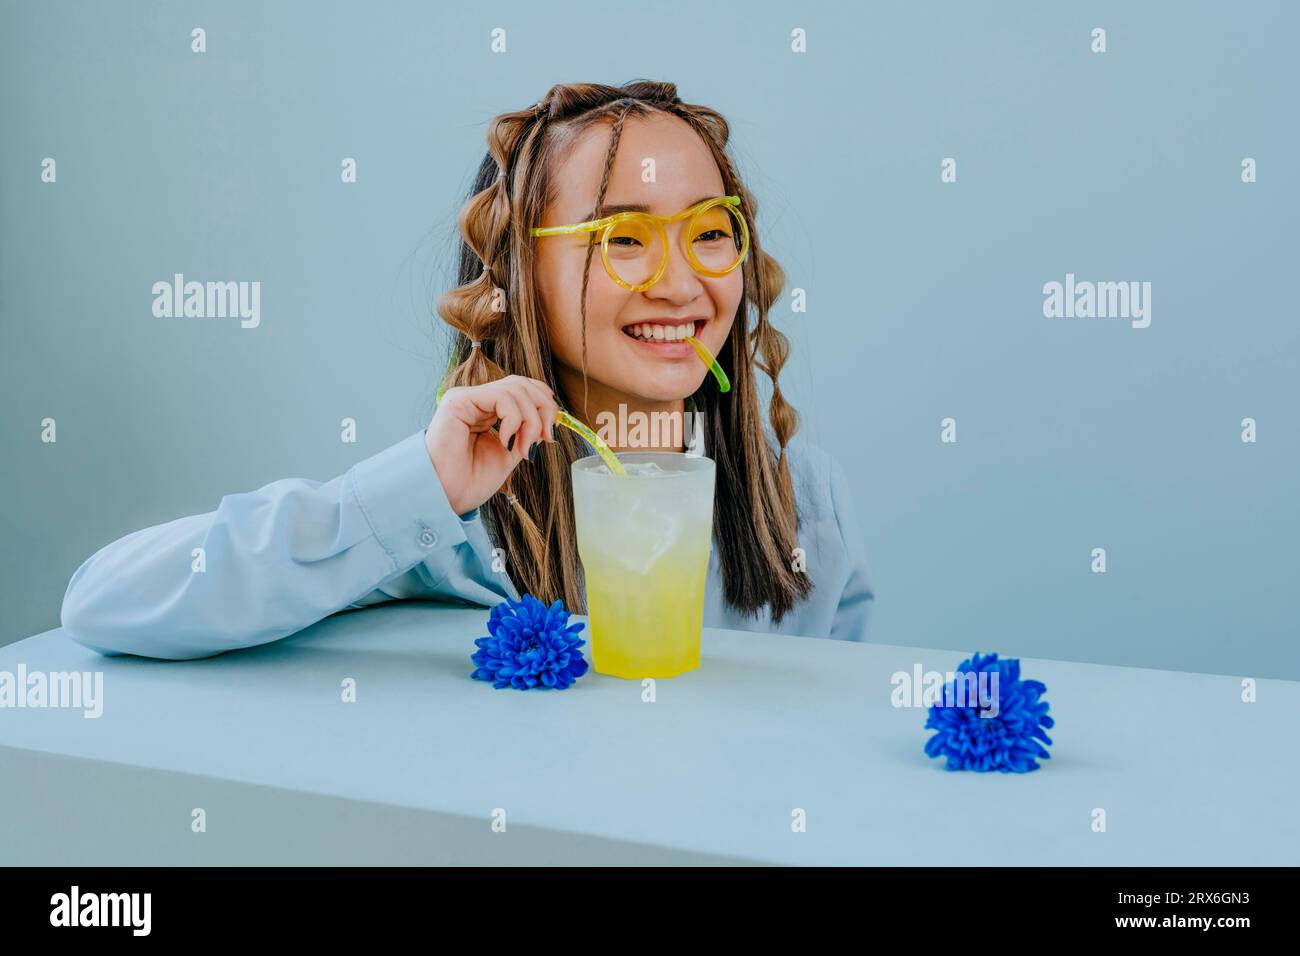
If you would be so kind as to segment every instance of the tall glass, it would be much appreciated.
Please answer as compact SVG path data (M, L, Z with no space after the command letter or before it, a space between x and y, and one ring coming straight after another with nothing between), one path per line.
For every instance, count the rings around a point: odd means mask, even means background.
M596 672L626 678L668 678L699 667L705 587L712 544L715 467L713 459L676 452L628 452L617 455L630 474L626 477L614 475L597 455L577 460L571 465L578 547L584 571L593 667Z

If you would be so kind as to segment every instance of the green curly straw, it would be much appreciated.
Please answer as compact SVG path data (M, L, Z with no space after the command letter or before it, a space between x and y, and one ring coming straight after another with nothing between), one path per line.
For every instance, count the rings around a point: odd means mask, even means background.
M574 431L586 440L597 452L614 474L626 477L628 472L606 443L594 432L583 423L563 410L558 410L556 422ZM451 373L453 367L449 365L448 373L444 377L437 391L435 403L440 403L445 389L445 384Z
M728 377L716 359L702 342L694 336L687 336L685 341L690 344L703 363L709 367L717 381L720 391L724 393L728 392L731 386Z
M558 410L556 422L582 436L597 452L614 474L621 476L628 476L626 470L613 452L600 437L582 422L563 410ZM725 393L730 390L730 382L720 364L701 341L693 336L687 336L685 341L689 343L702 362L709 367L717 382L721 392ZM440 402L448 379L453 371L455 358L454 353L452 359L437 391L435 402Z
M608 446L598 435L582 422L562 409L557 412L557 422L582 436L597 452L614 474L627 477L626 469Z

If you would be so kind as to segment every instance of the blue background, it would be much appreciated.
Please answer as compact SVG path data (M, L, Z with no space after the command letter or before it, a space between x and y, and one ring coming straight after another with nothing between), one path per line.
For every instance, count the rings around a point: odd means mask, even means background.
M216 507L221 496L292 475L327 480L425 425L446 351L431 301L450 282L456 219L493 115L533 104L556 82L666 79L731 120L734 152L759 205L757 228L788 272L787 297L772 314L794 345L781 385L802 415L804 435L836 453L852 477L877 600L872 641L1244 675L1297 678L1300 336L1295 305L1298 9L1293 4L787 3L347 4L6 2L0 9L0 501L0 644L55 626L68 578L91 552L132 530ZM261 281L262 326L243 330L236 319L155 319L151 286L178 271L190 279ZM1070 272L1082 280L1152 282L1152 326L1134 330L1125 319L1045 319L1042 286ZM339 442L341 418L358 420L357 444ZM808 312L791 314L788 291L807 289ZM58 443L39 441L43 417L58 419ZM808 53L790 53L792 28L808 30ZM342 158L358 160L358 183L340 183ZM940 183L942 158L957 158L958 182ZM1092 548L1107 548L1107 574L1090 572ZM1257 159L1259 182L1241 183L1241 159ZM1259 442L1241 443L1240 421L1258 420ZM508 53L490 52L492 28L507 29ZM959 442L940 443L940 419L952 416ZM1092 28L1106 28L1108 53L1090 52ZM207 53L189 51L194 26L207 29ZM58 183L40 182L43 158L57 159Z

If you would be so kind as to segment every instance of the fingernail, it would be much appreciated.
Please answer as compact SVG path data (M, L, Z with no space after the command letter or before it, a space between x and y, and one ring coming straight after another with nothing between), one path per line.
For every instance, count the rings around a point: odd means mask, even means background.
M513 447L516 437L515 435L511 435L508 441L506 446L508 451L513 449Z
M550 440L554 443L556 435L555 429L555 425L553 422L550 427Z
M534 442L529 448L528 457L529 461L535 461L536 459L538 448L538 442Z

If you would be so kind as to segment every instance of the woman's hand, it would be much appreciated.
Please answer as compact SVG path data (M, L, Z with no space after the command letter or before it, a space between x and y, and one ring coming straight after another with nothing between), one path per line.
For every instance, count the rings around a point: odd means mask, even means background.
M505 378L477 386L447 388L426 431L426 449L448 500L457 515L468 513L488 500L537 441L555 441L553 433L558 407L550 386L539 380L512 374ZM499 437L489 431L498 421Z

